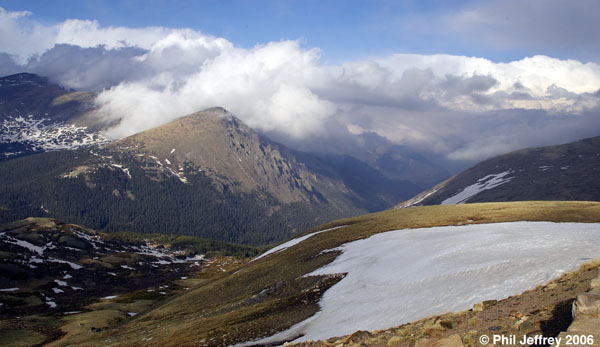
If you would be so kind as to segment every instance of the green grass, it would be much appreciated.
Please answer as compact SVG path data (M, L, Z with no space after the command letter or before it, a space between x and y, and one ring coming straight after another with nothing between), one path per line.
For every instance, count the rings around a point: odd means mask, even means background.
M312 277L306 278L302 276L334 260L338 253L332 252L320 253L345 243L390 230L452 225L469 223L488 223L518 221L588 222L600 222L600 202L516 202L419 207L388 211L331 222L314 230L318 230L343 225L346 227L319 234L291 248L256 261L243 264L226 272L205 269L212 274L187 292L170 298L147 313L101 333L96 334L94 339L78 342L87 345L94 345L101 341L106 345L142 345L142 338L152 337L152 344L190 346L198 344L217 345L237 343L273 334L305 319L317 312L318 308L317 302L324 291L337 282L340 278ZM67 339L60 343L67 344L74 342ZM260 296L261 291L269 294Z

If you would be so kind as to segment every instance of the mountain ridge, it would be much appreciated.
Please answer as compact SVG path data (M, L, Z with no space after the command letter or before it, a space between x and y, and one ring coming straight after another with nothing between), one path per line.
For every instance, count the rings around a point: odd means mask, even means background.
M421 205L431 205L465 203L537 200L555 200L600 201L600 182L596 179L600 173L600 136L560 145L524 149L504 154L485 160L441 183L394 207L399 208Z
M376 171L354 159L324 160L309 154L296 152L269 140L221 108L213 108L177 119L165 125L102 146L88 147L75 150L42 153L0 163L0 174L7 178L0 185L0 220L7 222L31 216L57 218L103 231L167 232L206 237L224 241L257 245L280 241L306 229L333 219L385 209L419 191L420 187L405 181L387 179L381 184L376 182L383 177Z

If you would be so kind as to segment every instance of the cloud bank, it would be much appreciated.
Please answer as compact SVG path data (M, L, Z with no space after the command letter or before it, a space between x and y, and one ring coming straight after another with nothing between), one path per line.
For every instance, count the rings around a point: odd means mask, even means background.
M482 58L448 55L398 54L334 65L321 64L319 48L303 48L298 41L269 42L247 49L237 47L227 40L188 29L104 27L94 21L70 20L54 25L43 25L32 20L29 12L10 12L0 9L0 71L4 74L27 71L44 75L69 88L100 91L97 98L98 117L118 124L108 131L111 136L118 138L160 125L179 117L208 107L223 106L250 125L281 141L310 150L323 150L323 146L333 147L363 133L375 133L395 143L432 151L457 160L478 160L518 148L552 144L600 135L600 65L539 55L507 63L498 63Z

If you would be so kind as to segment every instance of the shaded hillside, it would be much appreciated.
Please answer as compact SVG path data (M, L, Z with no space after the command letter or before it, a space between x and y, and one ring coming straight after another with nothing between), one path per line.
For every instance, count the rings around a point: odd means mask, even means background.
M398 206L451 204L464 203L514 201L539 200L563 200L600 201L600 136L562 145L520 150L484 161L404 203Z

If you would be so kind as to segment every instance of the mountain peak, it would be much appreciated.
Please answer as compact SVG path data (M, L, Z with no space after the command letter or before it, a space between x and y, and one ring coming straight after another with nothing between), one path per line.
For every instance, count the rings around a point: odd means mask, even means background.
M191 164L198 170L220 183L245 191L259 190L268 192L281 201L286 203L310 200L314 178L310 175L304 166L296 162L294 158L288 155L287 149L268 140L252 129L222 107L215 107L179 118L165 125L136 134L121 140L110 146L135 152L139 156L146 156L162 167L177 173L182 171L185 166Z

